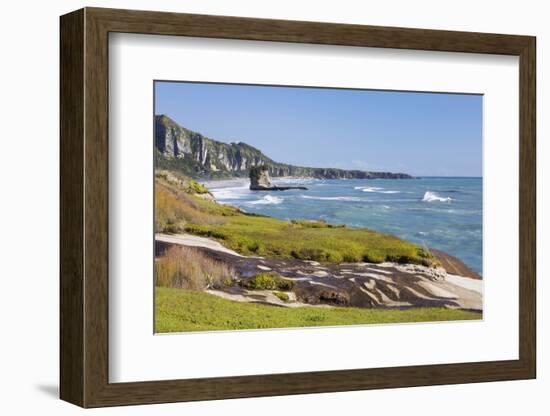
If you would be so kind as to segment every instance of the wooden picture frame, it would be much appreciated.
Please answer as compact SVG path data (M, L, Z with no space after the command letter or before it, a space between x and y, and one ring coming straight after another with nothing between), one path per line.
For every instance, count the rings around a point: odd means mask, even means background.
M92 8L86 8L62 16L60 21L61 107L61 159L60 328L60 395L62 399L83 407L94 407L312 393L525 379L536 378L536 237L535 60L536 42L534 37L521 36L276 20ZM520 69L519 113L520 125L520 194L519 347L519 359L515 360L281 374L123 383L110 383L108 377L108 222L108 35L113 32L355 46L510 55L518 56Z

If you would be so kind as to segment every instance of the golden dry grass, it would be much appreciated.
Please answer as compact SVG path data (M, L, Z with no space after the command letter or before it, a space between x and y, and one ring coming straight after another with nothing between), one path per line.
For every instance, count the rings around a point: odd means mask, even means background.
M193 200L190 196L183 192L176 192L158 183L155 184L155 230L158 232L166 232L177 233L185 231L185 225L189 223L206 225L221 224L224 222L223 217L206 213Z
M209 258L196 249L184 247L173 246L166 251L164 255L157 260L155 265L156 285L161 287L180 288L194 290L201 290L215 288L219 288L227 285L231 285L236 276L234 270L229 266Z

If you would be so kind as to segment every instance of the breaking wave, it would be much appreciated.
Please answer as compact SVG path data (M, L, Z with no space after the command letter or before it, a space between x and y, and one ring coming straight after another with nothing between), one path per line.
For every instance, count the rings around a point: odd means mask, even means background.
M386 194L393 194L400 193L400 191L384 190L384 188L378 187L361 186L357 186L353 189L360 190L363 192L379 193Z
M423 197L422 201L425 202L451 202L453 198L447 197L442 197L437 194L437 193L429 191L426 191Z

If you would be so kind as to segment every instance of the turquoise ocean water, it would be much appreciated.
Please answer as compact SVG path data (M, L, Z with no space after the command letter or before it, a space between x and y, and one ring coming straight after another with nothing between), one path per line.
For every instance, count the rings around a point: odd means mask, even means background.
M411 241L444 251L459 258L475 271L482 274L482 178L458 177L423 177L418 179L404 180L381 179L369 180L330 180L277 178L273 182L278 185L305 185L309 190L297 190L258 192L248 190L248 180L210 182L206 184L219 202L237 206L247 211L271 216L282 219L322 219L328 222L356 227L364 227L398 236Z

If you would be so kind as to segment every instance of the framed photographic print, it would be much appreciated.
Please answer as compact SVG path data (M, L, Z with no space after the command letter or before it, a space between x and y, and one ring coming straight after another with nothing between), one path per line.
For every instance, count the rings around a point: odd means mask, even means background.
M535 231L535 37L91 8L61 16L61 399L85 407L92 407L523 379L536 376Z

